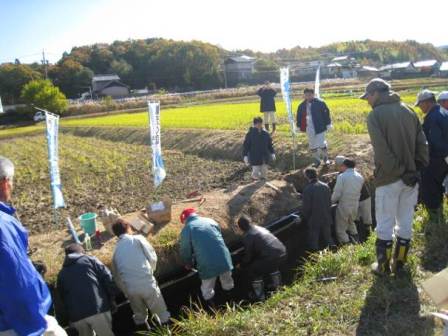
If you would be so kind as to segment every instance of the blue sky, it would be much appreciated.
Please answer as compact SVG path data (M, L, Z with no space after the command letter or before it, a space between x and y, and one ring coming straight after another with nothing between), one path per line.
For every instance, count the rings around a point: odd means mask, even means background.
M0 0L0 63L18 58L23 62L40 61L42 49L46 50L47 56L52 62L57 61L64 51L69 51L74 46L134 38L161 37L179 40L203 40L231 49L249 48L262 51L274 51L281 48L290 48L297 45L305 46L318 46L333 42L357 39L396 40L414 39L420 42L428 42L438 45L448 44L448 0L427 0L422 4L401 0L376 0L372 1L350 0L341 1L321 0L306 1L290 0L228 0L224 1L202 0L56 0Z

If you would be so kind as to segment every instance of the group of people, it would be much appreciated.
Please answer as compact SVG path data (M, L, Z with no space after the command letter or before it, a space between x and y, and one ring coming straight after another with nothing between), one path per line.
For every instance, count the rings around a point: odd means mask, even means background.
M252 166L252 178L255 180L262 179L266 179L268 168L268 164L276 160L276 157L271 136L275 133L277 123L275 98L276 92L269 82L265 82L267 83L256 92L260 99L260 110L264 115L264 120L260 117L253 118L253 125L246 134L243 146L243 159L246 165ZM297 129L307 134L309 149L313 159L313 167L319 167L322 162L326 165L330 165L326 137L326 132L332 128L330 111L324 100L315 97L314 89L307 87L304 91L304 98L298 107L296 119L296 123ZM272 126L272 133L268 132Z
M391 89L391 84L377 77L367 84L365 92L360 98L366 100L372 109L367 118L367 126L374 152L375 172L375 211L377 240L376 245L377 262L372 267L374 271L379 273L398 272L406 262L412 236L413 214L419 198L428 210L432 222L442 221L442 207L448 172L448 91L441 92L437 98L435 93L426 89L419 93L415 104L424 114L423 125L414 110L402 102L400 96ZM340 156L335 160L339 173L332 192L328 185L318 180L317 170L310 168L304 172L309 183L303 192L303 214L308 223L308 242L310 251L317 250L320 242L324 241L324 247L331 247L336 245L332 235L332 223L335 216L335 235L338 245L359 241L355 220L361 218L368 232L372 225L372 202L368 188L363 178L355 169L356 161ZM314 97L314 90L307 88L304 92L304 99L298 108L296 123L301 132L306 132L315 167L322 163L329 164L325 134L331 127L330 111L324 101ZM250 129L244 141L243 152L244 161L252 166L254 179L265 178L269 160L275 158L274 150L270 136L262 127L263 122L261 118L254 118L254 128ZM268 83L257 92L261 99L260 110L271 120L275 120L271 114L275 112L275 92ZM332 216L331 207L336 204L336 214ZM392 253L395 241L395 249Z
M443 184L448 172L448 92L443 92L436 98L436 94L426 89L419 93L416 104L425 115L423 125L414 111L400 100L399 95L391 90L391 85L380 78L369 82L361 99L365 99L372 108L366 121L374 152L375 169L376 261L371 268L376 274L398 273L405 265L412 237L412 220L420 189L421 200L429 210L433 220L440 221L444 189ZM169 323L171 317L154 274L157 266L157 254L146 238L133 232L131 225L123 219L118 219L111 228L118 239L112 259L111 271L96 258L86 255L81 245L71 244L65 248L65 260L57 280L57 288L72 326L82 335L112 335L112 314L116 308L116 297L120 290L127 298L133 311L134 323L148 327L148 308L154 323L161 325ZM10 205L13 191L14 164L8 159L0 156L0 295L0 336L29 335L67 335L55 319L48 314L52 301L50 293L43 279L31 262L28 255L28 235L15 214L15 209ZM302 213L307 223L309 250L313 251L359 241L355 220L361 217L367 228L372 226L372 203L369 191L363 177L356 170L356 161L339 155L334 161L339 172L332 192L329 186L319 180L316 168L309 168L303 171L309 183L303 191L303 204ZM224 292L230 295L235 285L232 273L234 267L230 253L223 239L219 225L212 219L200 217L195 209L190 208L183 211L180 219L184 225L179 241L181 259L188 270L196 269L201 280L201 293L208 306L214 307L215 287L218 277ZM266 292L264 280L269 279L269 287L274 290L281 285L280 267L288 255L285 246L267 230L252 223L249 217L241 216L237 222L245 249L242 265L250 280L251 295L254 300L263 300ZM297 126L307 133L316 166L329 163L325 133L331 126L329 109L323 101L314 97L312 90L307 89L297 114ZM271 136L263 127L263 118L255 118L254 125L246 136L243 152L244 161L253 166L253 179L266 178L267 162L276 159ZM258 94L262 97L262 111L268 113L267 121L275 132L275 103L263 101L274 98L276 92L265 86ZM332 233L333 216L335 220L335 238ZM336 203L336 214L332 216L332 207Z
M145 237L134 232L131 224L120 217L112 226L112 231L118 239L113 255L110 270L98 259L85 253L82 244L71 243L65 249L65 260L57 278L56 290L62 302L62 308L70 323L80 336L113 335L112 315L117 309L116 297L123 293L132 307L134 324L150 330L150 322L161 327L170 324L171 316L155 276L157 257L155 250ZM48 287L28 256L28 233L15 215L15 209L11 206L14 172L14 165L8 158L0 157L0 336L33 335L67 335L65 331L48 312L53 302ZM180 219L184 226L180 236L180 256L187 270L197 270L201 283L200 290L207 307L214 307L215 286L218 278L224 291L230 298L235 285L232 273L234 267L231 256L222 236L219 224L211 219L199 216L195 209L189 208L182 212ZM241 264L249 280L250 298L255 301L263 300L267 290L276 290L281 284L280 267L286 259L287 252L285 246L269 231L252 223L249 217L241 216L237 222L245 249L245 253ZM264 278L269 279L269 288L264 286Z

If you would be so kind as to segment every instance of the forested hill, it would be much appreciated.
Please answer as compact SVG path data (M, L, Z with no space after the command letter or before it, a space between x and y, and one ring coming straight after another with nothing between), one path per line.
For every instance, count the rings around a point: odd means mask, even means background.
M276 71L283 60L292 59L304 61L317 60L330 61L333 57L347 54L357 58L360 63L365 64L378 65L409 60L413 61L434 58L439 60L446 59L448 55L441 48L437 48L430 44L421 44L414 41L399 42L391 41L384 42L367 40L363 41L341 42L317 48L307 48L297 47L290 49L282 49L272 53L262 53L249 50L229 51L215 45L198 41L187 42L154 38L148 39L117 41L110 44L96 44L87 46L73 47L71 51L65 53L57 63L49 66L48 73L51 80L69 97L78 97L81 92L88 91L93 74L116 73L132 90L147 87L151 89L190 90L208 89L222 87L224 83L223 72L223 61L229 55L245 54L257 57L255 68L259 71ZM30 80L42 78L44 73L42 65L35 63L30 65L20 64L20 59L15 62L0 65L0 93L5 103L18 101L22 87Z

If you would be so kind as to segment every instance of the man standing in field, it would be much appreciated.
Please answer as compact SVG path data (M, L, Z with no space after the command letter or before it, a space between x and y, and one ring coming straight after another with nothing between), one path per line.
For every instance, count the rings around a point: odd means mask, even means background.
M134 314L133 317L135 324L146 326L149 330L148 317L148 308L153 315L156 323L166 324L169 323L170 315L154 274L156 270L157 258L155 251L146 238L141 235L133 235L132 228L129 222L123 219L119 219L112 227L114 234L119 238L112 259L112 267L116 283L129 299L131 308Z
M276 118L275 111L276 113L275 97L277 93L272 87L269 81L266 81L262 87L258 89L257 94L260 98L260 112L264 113L264 117L265 127L268 132L269 130L269 125L272 125L272 134L274 134L276 129Z
M355 242L359 242L358 234L355 222L358 216L359 202L362 188L364 183L364 178L355 170L356 162L346 158L340 166L340 174L338 175L332 196L332 202L337 203L336 216L336 235L339 244L346 244L351 241Z
M415 105L419 107L425 115L423 124L423 128L429 145L429 165L423 170L421 194L423 202L428 209L432 220L439 222L443 216L442 205L444 190L443 182L448 173L448 112L436 103L435 94L428 90L423 90L418 95L417 100Z
M33 265L27 255L28 247L28 233L19 221L15 215L16 210L10 205L13 189L14 165L9 159L0 156L0 336L35 335L67 335L65 331L60 327L55 319L47 314L52 302L48 288L42 278Z
M307 240L308 250L311 252L315 252L319 250L319 242L322 240L325 246L332 248L335 246L331 233L331 227L333 222L331 212L331 191L327 184L324 183L319 180L316 169L312 168L305 169L304 175L308 181L308 185L304 188L302 196L303 199L302 212L307 224L308 237Z
M314 93L314 89L306 88L304 91L304 99L298 107L297 114L297 126L302 132L306 132L309 143L309 148L314 160L314 166L316 167L320 166L322 160L326 166L329 164L327 142L325 138L326 133L331 127L331 123L330 112L325 102L319 98L315 98Z
M219 277L222 289L228 292L234 288L234 282L232 276L232 272L233 266L230 253L224 241L219 224L211 219L203 217L199 217L195 209L191 208L187 208L182 213L180 217L181 223L184 224L180 237L180 255L187 269L191 269L196 265L201 281L201 292L204 299L209 307L214 307L213 299L215 294L215 286L217 278Z
M418 192L419 170L428 165L428 145L419 120L415 112L402 103L398 94L390 90L390 84L381 79L377 78L369 81L364 94L359 98L367 100L373 110L368 114L367 125L374 152L376 193L375 200L375 205L377 226L376 230L377 234L376 246L377 262L372 265L372 270L377 274L396 273L403 267L406 262L412 236L412 228L414 209L417 203ZM391 263L394 235L397 239L391 267Z
M252 165L252 178L255 180L262 179L266 179L268 167L268 163L276 159L271 136L267 131L263 129L263 119L259 117L253 119L253 127L251 127L246 135L243 146L243 158L246 165Z

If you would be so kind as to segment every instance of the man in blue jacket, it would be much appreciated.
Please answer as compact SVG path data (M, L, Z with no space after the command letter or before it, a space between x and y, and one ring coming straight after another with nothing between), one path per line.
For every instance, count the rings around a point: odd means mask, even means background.
M444 189L443 182L448 173L448 112L443 109L436 102L435 94L428 90L423 90L418 94L417 101L415 105L419 107L425 115L423 125L423 130L428 141L429 149L429 165L423 170L422 179L422 187L421 191L422 201L428 209L433 220L440 221L442 214L442 205Z
M314 166L318 167L322 161L327 165L329 165L327 143L325 137L326 133L331 127L331 123L330 112L325 102L319 98L315 98L314 94L314 90L310 88L306 88L304 91L304 99L298 107L297 114L297 127L303 132L307 133L309 144L309 148L314 160Z
M92 336L95 334L103 336L113 336L111 310L114 305L115 292L116 292L111 273L104 264L94 257L86 255L82 246L74 243L66 247L65 252L66 255L63 267L58 276L57 283L57 288L63 302L65 310L68 315L71 324L78 332L79 336Z
M27 254L28 248L28 233L15 216L15 209L10 205L13 188L14 166L10 160L0 155L0 336L11 336L18 335L22 336L55 335L66 335L65 331L60 327L55 319L47 314L52 302L49 291L45 283L32 264Z
M202 282L201 287L202 296L209 306L214 307L213 298L215 294L214 288L218 277L219 277L223 290L228 291L232 290L234 286L232 275L233 266L230 253L224 242L219 225L214 220L198 216L195 209L189 208L183 211L181 215L181 222L185 225L181 232L180 241L180 255L187 269L192 269L195 265L199 273L199 276Z

